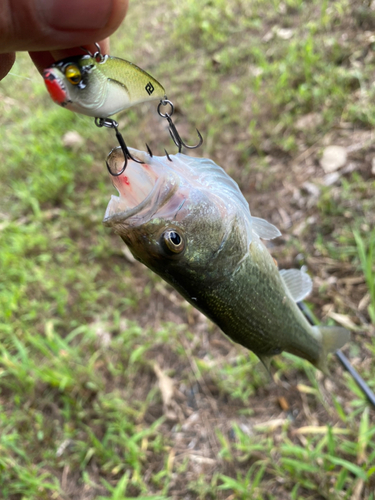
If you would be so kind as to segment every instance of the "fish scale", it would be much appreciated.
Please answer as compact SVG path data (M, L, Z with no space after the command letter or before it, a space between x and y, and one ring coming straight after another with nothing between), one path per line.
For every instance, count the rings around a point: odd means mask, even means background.
M262 358L277 354L284 350L296 353L304 352L304 357L314 364L318 362L321 352L321 348L318 341L308 333L311 328L304 316L300 314L297 306L287 295L283 284L277 273L269 274L270 267L276 267L270 255L260 248L257 264L248 255L239 268L235 270L235 276L216 284L215 289L208 289L202 288L202 279L195 282L190 279L182 283L182 287L179 291L185 298L215 323L233 340L250 349ZM192 293L196 295L196 300L191 300Z

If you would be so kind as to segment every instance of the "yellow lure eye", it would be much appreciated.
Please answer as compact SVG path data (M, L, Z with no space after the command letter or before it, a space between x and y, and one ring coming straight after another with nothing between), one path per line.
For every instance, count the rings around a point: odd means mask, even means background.
M65 75L69 82L73 84L73 85L77 85L81 80L82 78L80 69L76 66L74 65L70 65L66 67L65 71Z

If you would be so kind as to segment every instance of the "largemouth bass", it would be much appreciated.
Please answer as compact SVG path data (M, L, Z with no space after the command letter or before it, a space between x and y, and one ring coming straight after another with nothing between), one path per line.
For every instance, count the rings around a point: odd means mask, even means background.
M132 156L145 163L140 164L130 160L125 173L112 179L120 197L112 196L105 213L104 224L113 228L129 247L134 257L171 284L184 298L214 322L234 341L253 351L268 368L272 355L286 351L306 359L327 374L327 354L343 346L349 339L348 331L340 327L312 327L295 304L311 292L312 282L308 275L298 270L280 271L261 239L273 239L281 234L277 228L265 220L251 216L248 204L236 183L217 165L209 159L189 157L183 154L170 155L171 162L167 157L152 157L146 153L131 149ZM109 156L110 170L119 171L123 163L121 152L116 148Z
M165 98L165 91L161 84L149 74L130 62L119 58L98 54L97 56L93 55L75 56L60 60L44 70L43 75L47 89L54 102L72 111L94 117L105 118L136 104L150 100L161 99Z

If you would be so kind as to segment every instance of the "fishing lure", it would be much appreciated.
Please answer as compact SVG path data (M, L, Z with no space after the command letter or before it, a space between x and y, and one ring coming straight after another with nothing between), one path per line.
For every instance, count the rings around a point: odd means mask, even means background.
M132 157L121 134L118 129L118 123L109 116L139 103L159 99L157 111L160 116L168 121L168 129L172 139L180 153L183 147L190 149L198 148L203 143L203 138L198 130L199 143L193 146L186 144L181 137L172 119L174 105L167 97L163 86L149 74L131 62L101 53L100 46L96 43L97 52L93 53L83 48L87 55L69 57L56 62L43 71L43 77L48 91L54 102L72 111L90 116L95 117L95 124L99 127L113 128L125 159L121 172L112 172L107 161L107 167L112 176L121 175L126 168L128 159L137 160ZM165 106L169 106L168 111L163 112Z

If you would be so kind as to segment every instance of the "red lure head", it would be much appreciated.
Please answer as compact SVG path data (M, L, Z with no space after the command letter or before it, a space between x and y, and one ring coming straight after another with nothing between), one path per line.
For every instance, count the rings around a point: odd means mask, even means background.
M53 101L62 106L67 103L67 94L62 82L50 69L46 69L43 73L43 77L48 91Z

